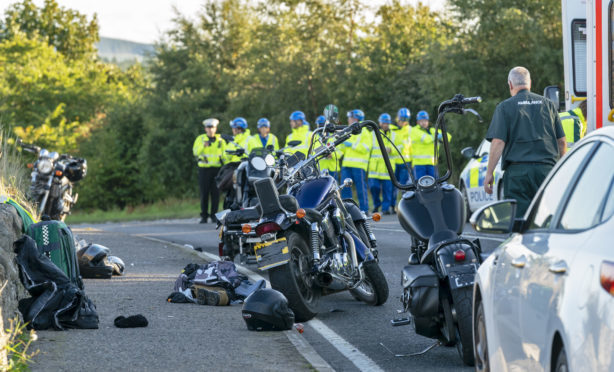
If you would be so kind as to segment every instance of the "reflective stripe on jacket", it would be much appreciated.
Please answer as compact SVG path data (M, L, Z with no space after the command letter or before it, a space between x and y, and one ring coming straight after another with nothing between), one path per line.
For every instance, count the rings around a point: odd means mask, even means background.
M434 128L429 128L426 130L418 126L415 127L410 130L412 165L435 165L434 142L435 138L434 133ZM451 136L448 132L448 141L451 141ZM440 149L442 146L438 146Z
M395 134L395 145L401 152L405 161L409 163L412 161L411 142L410 133L412 129L409 124L401 128L396 127L393 131ZM403 164L403 161L395 149L391 154L391 158L393 164Z
M372 133L368 130L363 130L360 134L351 136L347 141L350 145L344 146L343 151L344 154L342 167L347 167L363 169L366 173L368 169L369 160L372 146Z
M234 144L235 143L241 148L247 151L251 134L249 129L246 129L245 132L239 134L234 137L233 143L228 143L225 150L235 150L239 148ZM240 162L242 157L243 156L231 155L225 153L225 160L228 162ZM244 154L247 155L248 153Z
M205 134L202 135L198 136L194 142L193 149L193 154L198 160L198 166L207 168L212 167L222 167L226 146L219 133L215 135L216 141L205 147L205 143L209 141L209 137Z
M566 140L568 147L573 146L575 142L579 141L582 137L583 128L582 123L579 117L575 116L569 114L569 112L559 113L561 121L562 126L565 133Z
M263 147L261 138L259 133L250 137L247 148L248 155L254 148L265 148L270 145L273 145L275 151L279 149L279 142L277 137L273 133L269 133L266 144Z
M368 177L373 179L390 180L390 177L387 171L384 159L379 147L375 133L372 133L372 140L373 144L370 158L369 162L369 166ZM395 143L396 132L390 130L383 133L390 138L393 143ZM391 150L388 155L390 155L395 152L390 143L383 151ZM393 167L394 172L394 163L391 158L391 164ZM383 137L384 142L387 143L388 141Z

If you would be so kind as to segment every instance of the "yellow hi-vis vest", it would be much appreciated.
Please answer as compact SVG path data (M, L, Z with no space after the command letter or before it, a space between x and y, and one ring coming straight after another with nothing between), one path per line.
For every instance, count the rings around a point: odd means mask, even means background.
M249 142L251 135L250 130L246 128L245 132L239 134L234 137L234 143L228 143L225 150L236 150L238 147L233 144L235 143L241 148L247 151ZM225 160L228 162L240 162L242 157L235 155L225 154ZM248 153L244 154L247 155Z
M411 145L412 165L435 165L434 143L435 139L434 128L423 129L419 126L414 126L410 132ZM451 136L448 132L448 141L451 141ZM440 149L442 146L438 146Z
M205 143L209 141L209 137L205 134L198 136L194 142L193 149L193 154L198 160L198 166L203 168L216 167L221 167L223 163L223 159L225 158L225 153L226 145L219 134L215 134L215 142L212 142L209 146L205 146Z
M391 180L387 170L383 156L376 138L374 133L371 135L373 136L372 140L373 144L370 158L369 163L368 178L378 179L385 180ZM396 135L394 131L390 130L384 133L392 140L393 144L394 143ZM386 145L384 151L391 150L389 157L395 151L390 143ZM394 164L391 159L391 164L393 167L394 172ZM383 137L384 142L387 143L388 141Z
M568 113L579 118L582 126L581 137L579 138L583 138L586 133L587 128L587 124L586 119L584 116L580 107L576 107L575 109L568 111Z
M319 160L319 166L320 170L327 170L330 172L339 172L340 170L339 162L343 156L343 152L337 148L331 155L330 158L323 158ZM329 138L328 143L334 142L334 138ZM314 145L316 150L321 145Z
M563 130L564 130L567 144L568 147L573 147L574 143L580 140L583 136L583 126L581 121L579 117L570 114L569 110L568 112L559 113L560 118Z
M301 144L298 145L289 149L292 152L300 152L306 155L308 151L310 143L311 135L312 134L309 129L309 126L304 125L292 130L292 132L286 139L285 147L287 147L289 142L294 141L301 141Z
M279 142L277 137L273 133L269 133L266 144L263 147L262 143L261 138L259 133L251 136L248 142L248 146L247 150L248 154L255 148L265 148L270 145L273 145L275 151L279 149Z
M392 129L395 133L395 145L401 152L403 156L403 159L399 155L395 149L391 154L391 160L392 164L403 164L403 160L404 159L408 163L412 161L411 146L411 142L410 133L412 129L410 125L408 124L402 128Z
M344 146L343 151L344 155L343 160L343 167L347 167L363 169L365 173L368 169L369 160L372 146L372 133L367 130L363 130L360 134L351 136L348 140L349 145Z

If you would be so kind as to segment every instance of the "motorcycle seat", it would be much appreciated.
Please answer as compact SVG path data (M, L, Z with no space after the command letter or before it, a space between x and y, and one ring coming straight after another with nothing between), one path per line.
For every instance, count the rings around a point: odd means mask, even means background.
M261 212L257 205L256 207L246 208L245 209L232 211L227 214L225 220L226 224L231 225L235 225L245 223L252 221L257 221L259 218L260 220Z

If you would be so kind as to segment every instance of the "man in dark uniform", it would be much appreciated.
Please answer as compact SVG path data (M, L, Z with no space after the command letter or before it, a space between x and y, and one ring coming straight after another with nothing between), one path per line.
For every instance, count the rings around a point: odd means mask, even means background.
M488 194L492 194L494 181L493 174L498 161L502 156L502 168L505 172L503 182L505 198L517 199L517 215L522 216L528 208L532 199L543 181L558 159L566 153L566 138L556 108L552 102L539 95L530 92L531 82L529 71L523 67L515 67L509 72L508 81L511 97L498 105L493 116L486 138L491 144L488 166L484 182L484 189Z

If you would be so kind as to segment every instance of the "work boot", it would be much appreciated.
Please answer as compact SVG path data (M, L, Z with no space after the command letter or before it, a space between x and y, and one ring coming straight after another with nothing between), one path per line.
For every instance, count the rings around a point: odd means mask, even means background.
M217 306L220 302L220 296L218 292L209 290L203 288L199 288L198 290L197 288L197 303L201 305Z
M203 219L202 217L199 223L201 224L203 224L207 223L207 219L208 219L207 217L203 217Z

